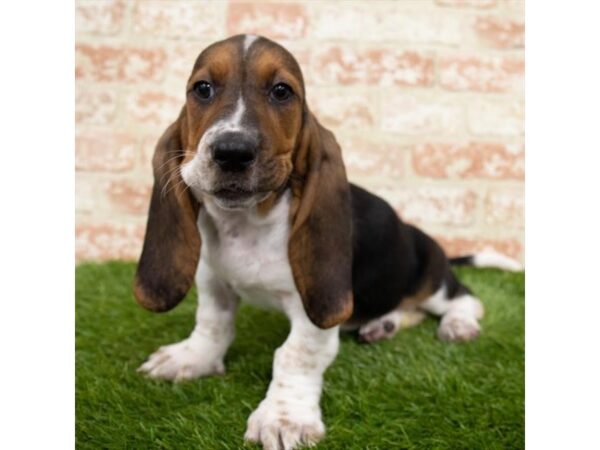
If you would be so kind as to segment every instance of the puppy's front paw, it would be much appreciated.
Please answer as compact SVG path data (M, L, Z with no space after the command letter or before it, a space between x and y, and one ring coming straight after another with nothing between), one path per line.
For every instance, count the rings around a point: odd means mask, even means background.
M149 357L147 361L138 368L138 372L142 372L153 378L172 380L176 382L214 374L222 374L226 371L221 357L215 357L211 349L206 347L203 342L193 338L189 338L181 342L161 347Z
M315 405L311 407L307 406L291 405L284 401L265 399L249 417L245 436L246 440L263 444L264 450L292 450L301 445L314 445L325 435L325 427L321 419L321 414L319 406Z

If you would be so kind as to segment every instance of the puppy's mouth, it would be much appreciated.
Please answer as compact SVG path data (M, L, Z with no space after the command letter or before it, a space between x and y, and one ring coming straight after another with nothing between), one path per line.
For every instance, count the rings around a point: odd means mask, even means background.
M221 208L228 210L236 210L249 208L259 203L269 196L269 192L236 188L221 188L208 193Z
M256 192L248 190L235 188L223 188L212 192L211 195L219 199L227 201L244 200L249 198L256 194Z

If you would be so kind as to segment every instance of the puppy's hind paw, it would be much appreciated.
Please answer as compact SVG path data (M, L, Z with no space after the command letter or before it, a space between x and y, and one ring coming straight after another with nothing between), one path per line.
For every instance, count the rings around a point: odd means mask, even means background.
M391 338L401 329L410 327L416 325L424 320L426 316L422 311L413 311L395 310L379 318L373 320L360 327L358 336L359 342L366 343L373 343L382 340Z
M474 317L457 314L449 313L442 317L437 334L440 340L452 342L467 342L476 339L480 333L480 327L478 322Z

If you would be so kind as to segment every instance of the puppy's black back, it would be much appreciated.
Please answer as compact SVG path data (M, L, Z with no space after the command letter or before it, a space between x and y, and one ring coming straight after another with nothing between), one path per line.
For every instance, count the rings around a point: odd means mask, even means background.
M449 294L467 290L456 279L450 270L450 265L440 246L432 239L416 227L403 223L389 204L382 199L351 183L351 191L353 215L353 275L354 311L351 321L361 322L378 317L396 308L402 300L412 296L424 288L435 291L444 283Z

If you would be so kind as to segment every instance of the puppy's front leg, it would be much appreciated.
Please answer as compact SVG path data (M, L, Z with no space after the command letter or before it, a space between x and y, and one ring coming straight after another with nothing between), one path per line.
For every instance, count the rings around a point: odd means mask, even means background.
M215 276L213 272L205 262L201 259L196 276L199 304L196 315L196 326L188 338L180 342L158 348L138 370L147 374L151 377L179 381L207 375L224 373L225 369L223 361L226 352L235 336L235 315L237 308L238 300L231 288Z
M334 359L337 353L339 344L339 326L324 330L312 324L305 312L298 295L289 301L284 306L291 321L291 332L282 346L276 350L273 365L273 376L266 397L255 411L249 416L245 439L262 443L266 450L292 449L301 444L313 444L319 441L326 431L321 418L320 399L324 372Z

